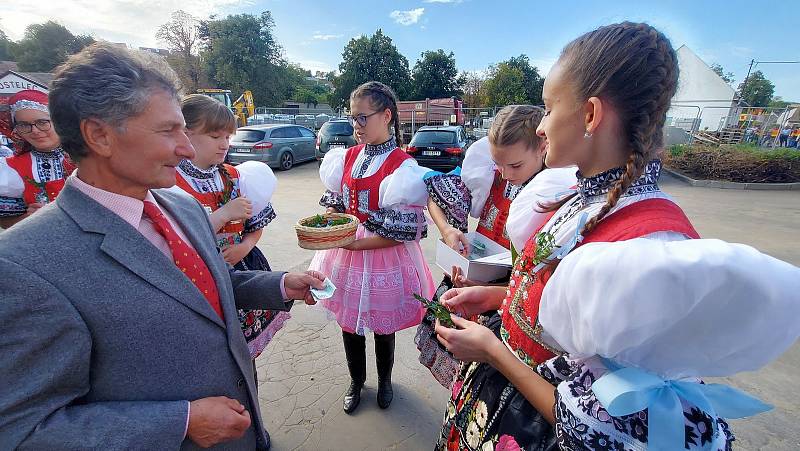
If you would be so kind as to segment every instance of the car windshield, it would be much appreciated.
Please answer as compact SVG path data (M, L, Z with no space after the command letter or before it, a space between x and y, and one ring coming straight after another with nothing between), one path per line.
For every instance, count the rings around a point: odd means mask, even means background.
M263 131L247 129L239 129L236 133L232 138L232 141L243 142L258 142L262 140L265 136L265 132Z
M320 132L325 134L337 136L348 136L353 135L354 131L352 126L346 122L326 122L323 126Z
M422 131L418 131L414 136L410 144L416 146L424 146L440 144L454 144L456 141L456 134L450 131L434 130L427 131L426 129Z

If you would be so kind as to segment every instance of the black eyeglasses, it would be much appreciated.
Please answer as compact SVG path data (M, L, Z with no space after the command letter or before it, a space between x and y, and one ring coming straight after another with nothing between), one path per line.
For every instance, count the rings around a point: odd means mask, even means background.
M352 127L357 123L362 127L366 126L368 118L381 112L377 111L370 114L366 115L362 113L354 116L352 115L348 115L347 118Z
M38 119L31 123L27 122L19 122L15 123L14 127L14 131L21 134L28 134L32 132L34 126L41 131L47 131L51 129L52 125L51 120L47 119Z

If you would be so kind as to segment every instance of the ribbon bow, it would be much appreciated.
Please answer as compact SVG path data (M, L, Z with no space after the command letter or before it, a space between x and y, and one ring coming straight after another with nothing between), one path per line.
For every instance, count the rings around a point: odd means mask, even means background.
M648 408L648 450L668 450L683 449L685 441L684 417L680 399L684 399L712 417L733 418L743 418L773 409L773 407L737 389L721 384L708 384L664 379L651 373L633 367L622 367L606 374L595 381L591 386L596 397L611 415L617 417L632 414Z

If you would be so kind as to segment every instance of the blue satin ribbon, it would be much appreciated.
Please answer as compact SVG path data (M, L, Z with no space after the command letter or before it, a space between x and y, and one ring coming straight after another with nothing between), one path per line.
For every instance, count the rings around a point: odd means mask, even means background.
M739 390L722 384L704 384L673 380L666 380L654 374L632 367L620 367L612 362L608 366L611 371L592 383L592 389L596 397L611 415L617 417L624 416L648 409L648 449L656 451L684 449L685 437L684 416L680 398L698 408L713 418L742 418L771 410L773 407Z
M570 189L556 193L553 197L554 201L558 201L570 195L572 195L578 192L578 190L576 189Z
M461 176L461 168L462 167L458 166L446 174L439 171L433 170L426 172L423 176L423 182L433 177L444 175L450 175Z

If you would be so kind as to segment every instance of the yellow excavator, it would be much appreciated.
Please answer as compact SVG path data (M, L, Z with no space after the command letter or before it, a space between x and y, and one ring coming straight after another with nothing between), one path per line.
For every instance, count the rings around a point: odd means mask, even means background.
M210 88L198 89L197 93L209 96L219 101L232 110L237 119L237 126L247 126L247 118L255 115L255 107L252 92L247 90L234 102L231 101L231 90Z

